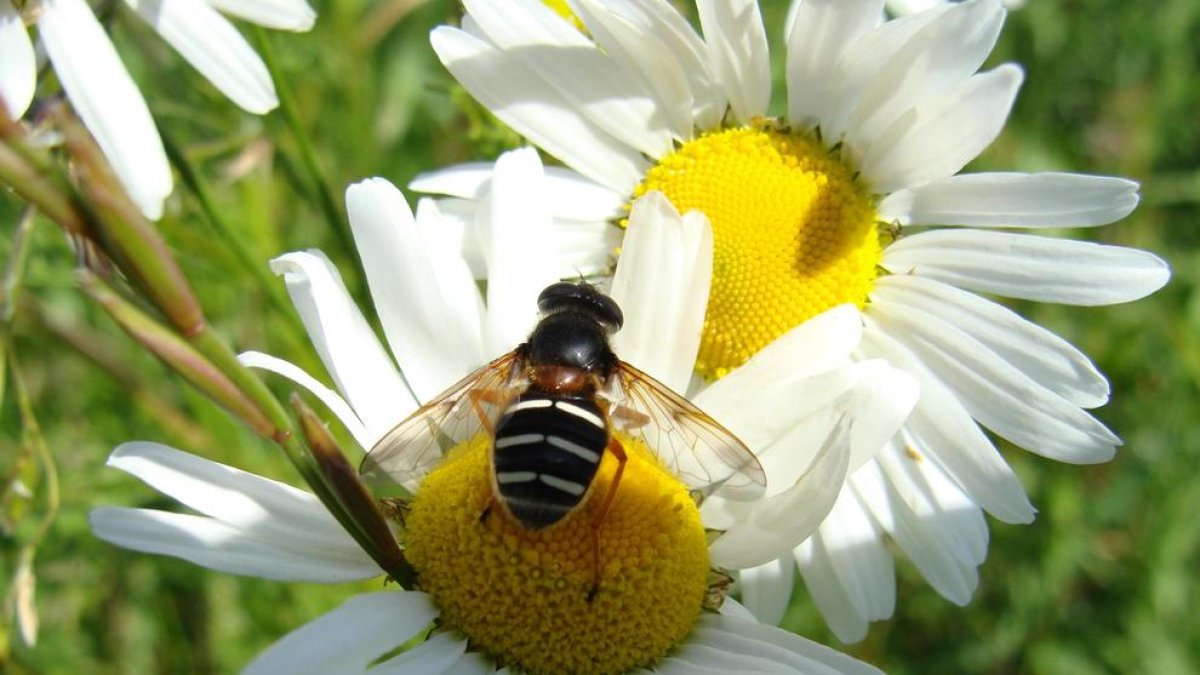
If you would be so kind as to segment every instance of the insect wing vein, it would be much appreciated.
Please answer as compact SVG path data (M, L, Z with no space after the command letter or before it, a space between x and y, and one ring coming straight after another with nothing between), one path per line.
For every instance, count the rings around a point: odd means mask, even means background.
M383 436L365 457L359 471L368 484L377 485L398 484L411 491L415 490L420 480L454 447L469 440L482 430L492 427L500 410L528 384L519 378L518 358L516 352L510 352L475 371L423 406Z
M761 495L766 485L765 473L752 451L721 424L688 401L645 373L622 361L616 373L618 390L606 393L614 402L609 417L617 428L643 440L658 457L688 486L706 496L716 492L727 498L738 500L754 499Z

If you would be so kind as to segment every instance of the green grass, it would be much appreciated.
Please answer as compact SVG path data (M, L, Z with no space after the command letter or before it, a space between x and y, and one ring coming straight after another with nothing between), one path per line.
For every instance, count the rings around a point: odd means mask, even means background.
M1030 0L1026 9L1011 15L993 61L1019 61L1026 69L1026 82L1005 134L973 168L1054 169L1129 176L1143 182L1143 204L1132 216L1112 226L1065 234L1149 249L1170 260L1175 276L1164 291L1131 305L1091 309L1018 304L1016 308L1083 347L1112 379L1114 401L1096 413L1126 440L1115 462L1093 467L1064 466L1009 447L1005 450L1041 513L1034 525L1018 527L992 523L992 542L975 599L966 609L943 601L902 561L896 618L873 627L867 640L847 650L894 673L952 672L1062 674L1121 673L1187 674L1200 671L1200 592L1193 580L1200 567L1200 424L1200 295L1200 77L1200 2L1168 0L1149 6L1112 0ZM85 515L97 503L168 507L168 501L103 462L113 446L131 438L161 441L293 483L298 478L278 449L254 437L134 345L75 289L73 255L51 222L36 223L13 343L38 422L63 482L61 510L36 555L39 643L33 648L14 643L10 673L232 673L280 635L338 604L353 589L239 579L111 547L90 536ZM456 16L454 3L433 1L392 26L379 19L384 9L404 3L327 0L312 33L267 35L336 199L350 181L379 174L402 186L420 170L494 154L514 142L455 91L428 46L427 30ZM205 180L216 208L256 262L295 249L321 247L337 262L350 285L364 300L349 252L323 214L295 143L278 111L262 119L241 114L179 60L158 38L120 7L112 28L164 132ZM199 293L210 320L235 348L269 351L320 372L291 314L280 310L204 216L194 195L179 185L161 228ZM9 490L1 495L0 569L7 580L16 546L34 533L46 485L34 480L32 504ZM37 477L23 461L22 425L9 382L0 412L0 472ZM801 590L786 621L802 634L836 645ZM0 260L7 260L20 204L0 195ZM781 16L784 3L767 2L769 16Z

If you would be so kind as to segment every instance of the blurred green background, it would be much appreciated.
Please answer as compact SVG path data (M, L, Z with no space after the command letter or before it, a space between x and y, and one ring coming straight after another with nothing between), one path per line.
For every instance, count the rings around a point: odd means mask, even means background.
M1017 309L1082 347L1112 379L1115 400L1097 414L1126 440L1115 462L1093 467L1070 467L1005 448L1041 513L1033 526L992 525L992 544L975 600L961 609L940 598L902 561L897 614L848 651L893 673L1200 673L1200 592L1192 581L1200 568L1200 424L1200 343L1200 260L1200 1L1167 0L1149 5L1111 0L1029 0L1025 9L1011 14L992 62L1017 61L1027 69L1026 82L1006 131L973 169L1067 170L1128 176L1143 182L1143 203L1131 217L1108 227L1062 234L1152 250L1169 260L1175 275L1164 291L1132 305L1090 309L1018 304ZM13 330L15 363L61 482L61 508L36 554L38 644L27 648L13 636L8 673L233 673L268 643L347 598L352 589L236 578L109 546L90 536L85 514L101 503L175 508L135 480L103 465L109 450L126 439L154 439L294 483L298 478L277 448L257 439L134 345L75 289L73 253L53 223L37 222ZM330 0L313 3L321 14L312 33L267 35L338 204L346 183L377 174L403 186L419 171L466 159L491 157L515 141L456 90L427 45L428 30L458 17L455 2ZM108 15L113 34L169 142L180 148L255 261L290 250L319 246L335 260L354 289L352 254L330 228L280 112L261 118L241 114L121 5ZM273 302L200 209L194 193L180 183L160 227L199 292L210 319L235 348L265 350L321 372L292 314ZM35 535L48 485L27 455L29 435L10 381L0 414L0 571L6 593L19 544ZM836 645L800 587L785 624L806 636ZM21 205L7 194L0 197L0 260L7 261ZM762 3L776 48L786 2ZM32 498L12 488L14 477L27 482Z

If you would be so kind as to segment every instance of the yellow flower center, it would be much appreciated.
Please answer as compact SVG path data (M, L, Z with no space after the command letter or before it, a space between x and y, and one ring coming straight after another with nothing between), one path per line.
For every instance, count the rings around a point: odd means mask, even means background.
M405 520L405 553L418 574L420 588L431 595L446 626L462 632L474 646L501 662L534 673L617 673L652 664L685 638L699 617L706 593L709 564L706 536L699 514L685 486L659 463L642 443L620 436L629 458L606 517L596 529L596 513L610 486L617 461L607 452L584 501L561 521L541 531L526 530L493 499L489 438L483 434L452 452L442 464L425 478ZM592 536L599 534L599 577L596 581ZM589 602L589 593L598 580L598 591Z
M750 126L710 132L679 147L649 170L634 196L653 190L662 191L681 213L694 209L705 212L713 228L714 252L712 284L696 369L709 379L721 378L788 330L830 308L843 303L865 304L882 252L874 205L866 188L855 180L854 172L815 139L762 120Z

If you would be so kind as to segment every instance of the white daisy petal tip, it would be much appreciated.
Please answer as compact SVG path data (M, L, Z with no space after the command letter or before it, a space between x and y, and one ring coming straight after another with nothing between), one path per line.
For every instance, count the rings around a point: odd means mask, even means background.
M106 460L106 465L127 472L127 465L131 458L142 458L154 452L156 448L165 451L182 452L168 446L146 441L126 441L115 447Z
M376 191L399 192L394 184L386 178L375 176L356 181L347 186L345 193L345 197L348 202L352 198L359 198L359 195L372 193Z
M0 0L0 104L6 108L10 117L16 119L21 117L32 102L36 87L36 59L33 46L20 15L8 0Z
M306 32L312 28L317 17L316 11L304 0L206 0L207 3L227 14L241 18L267 28L297 32Z
M536 149L529 147L523 147L503 152L496 161L493 172L500 173L512 172L527 175L534 175L541 176L544 172L544 167L539 154Z
M1140 200L1138 183L1124 178L1060 172L1031 173L1001 172L960 174L916 188L899 190L884 198L878 208L879 218L903 225L936 225L981 227L1048 228L1100 226L1123 219L1136 208Z

